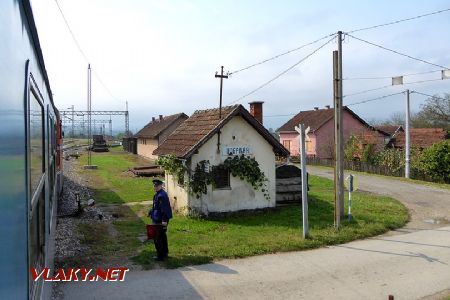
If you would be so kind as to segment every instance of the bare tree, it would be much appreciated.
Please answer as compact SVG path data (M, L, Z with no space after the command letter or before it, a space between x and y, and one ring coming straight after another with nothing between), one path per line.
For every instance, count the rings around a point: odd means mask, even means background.
M418 114L418 119L424 121L426 120L431 126L436 127L442 127L450 129L450 94L446 93L443 97L436 95L427 99L424 104L421 105L421 109Z

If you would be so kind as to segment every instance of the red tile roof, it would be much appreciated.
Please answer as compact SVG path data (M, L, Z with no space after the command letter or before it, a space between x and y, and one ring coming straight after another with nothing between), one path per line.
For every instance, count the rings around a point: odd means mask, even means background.
M385 137L389 137L389 135L384 135L387 134L383 131L376 130L372 130L368 129L361 133L356 135L357 138L367 144L381 145L384 146L385 144Z
M423 148L427 148L436 143L449 138L449 136L445 129L441 128L410 128L410 142L411 146ZM393 147L403 148L405 145L405 132L399 132L393 140Z
M185 119L189 118L186 114L182 113L172 115L163 117L162 121L159 118L154 121L149 122L148 124L143 127L140 131L135 134L135 137L140 138L155 138L180 118Z
M381 126L376 126L376 128L384 132L390 134L388 135L392 135L398 131L403 131L403 127L400 125L379 125Z
M219 108L195 111L194 114L181 124L153 153L155 155L165 155L172 154L182 158L188 158L200 147L206 142L235 116L241 116L261 135L272 145L276 155L285 156L289 155L289 151L272 136L269 131L265 128L241 105L222 107L222 119L219 119Z
M304 111L300 112L283 125L276 131L281 132L296 132L294 127L300 124L304 124L306 128L309 126L311 131L313 132L319 129L323 125L334 117L334 107L329 109L323 109ZM368 124L351 110L347 107L344 107L344 109L365 125L369 126Z

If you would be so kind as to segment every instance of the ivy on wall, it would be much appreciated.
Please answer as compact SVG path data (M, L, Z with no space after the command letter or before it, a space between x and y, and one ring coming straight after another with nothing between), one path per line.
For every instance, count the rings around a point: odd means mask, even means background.
M207 194L207 186L211 184L214 188L217 167L224 167L228 169L233 177L237 177L241 180L245 180L256 190L261 190L268 201L270 200L270 195L267 188L267 182L268 180L265 175L261 170L257 161L252 157L248 157L244 155L229 157L221 165L210 167L209 165L209 161L205 160L198 162L194 171L188 177L188 181L184 181L184 176L185 172L188 171L183 165L181 160L172 155L167 155L169 156L160 157L156 163L164 168L167 173L175 176L180 183L180 178L186 183L189 192L199 198L204 194Z

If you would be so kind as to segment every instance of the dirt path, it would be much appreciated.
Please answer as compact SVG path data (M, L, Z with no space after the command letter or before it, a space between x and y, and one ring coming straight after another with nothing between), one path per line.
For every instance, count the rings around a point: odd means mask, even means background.
M416 230L431 229L450 225L450 190L449 190L391 179L378 176L365 175L357 174L356 176L359 183L359 190L366 191L383 195L387 195L400 201L408 208L411 216L411 221L403 228L396 231L400 232L404 231L409 232ZM308 166L308 173L326 178L333 179L333 169L320 167ZM351 172L345 171L345 178Z

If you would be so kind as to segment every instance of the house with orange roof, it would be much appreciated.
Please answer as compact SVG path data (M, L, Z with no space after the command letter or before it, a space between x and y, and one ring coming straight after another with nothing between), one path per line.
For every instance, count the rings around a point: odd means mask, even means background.
M197 110L186 120L154 151L152 155L161 156L173 155L182 161L186 170L184 178L189 178L201 163L207 162L206 171L214 170L214 184L208 185L206 192L200 195L191 194L185 179L181 181L170 174L165 174L166 190L174 208L182 212L195 211L203 214L216 213L272 207L276 207L276 179L275 164L277 156L287 157L289 152L262 124L262 107L251 107L252 114L240 104L213 109ZM226 159L242 155L256 160L266 179L266 187L262 189L256 189L244 179L233 176L228 168L223 166ZM250 104L254 106L261 106L261 102Z

